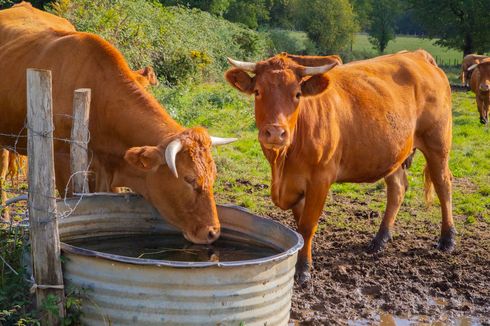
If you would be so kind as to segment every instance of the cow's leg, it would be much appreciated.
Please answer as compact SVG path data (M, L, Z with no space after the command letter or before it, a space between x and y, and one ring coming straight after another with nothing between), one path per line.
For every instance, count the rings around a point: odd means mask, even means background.
M383 249L387 242L391 240L391 231L394 225L395 219L405 195L406 190L408 187L408 183L406 171L403 167L401 167L390 175L384 178L387 186L387 204L382 223L376 235L369 245L368 250L370 252L377 252Z
M451 183L452 176L448 164L448 154L437 151L438 152L429 152L424 156L426 156L429 174L435 190L440 201L442 216L441 234L437 248L443 251L451 252L455 247L455 238L456 232L452 215L452 202L451 193L452 181Z
M299 222L304 210L305 203L305 199L303 197L298 203L294 205L292 209L293 215L295 219L297 225L299 225Z
M9 208L5 206L7 198L7 194L5 190L6 184L6 176L8 171L9 155L9 151L5 149L1 148L3 149L0 149L0 187L1 205L3 208L1 212L1 215L4 220L9 221L10 219L9 212Z
M298 229L304 240L304 246L299 254L298 261L296 267L296 275L299 284L304 284L311 279L310 270L312 267L312 255L311 250L313 237L317 228L319 218L322 212L328 191L330 187L330 183L324 183L314 182L308 185L305 193L304 206L303 212L299 218Z

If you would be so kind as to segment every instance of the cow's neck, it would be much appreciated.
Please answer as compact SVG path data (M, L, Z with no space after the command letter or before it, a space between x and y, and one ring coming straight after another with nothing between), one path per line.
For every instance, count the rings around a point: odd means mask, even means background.
M117 90L118 97L114 97L114 94L100 94L104 97L109 98L112 96L112 100L107 100L105 105L101 106L106 110L99 110L96 114L94 123L98 130L97 135L103 135L99 138L103 138L94 141L94 146L98 146L97 150L105 152L105 153L122 157L125 151L131 147L140 146L155 146L161 144L174 135L185 129L177 123L148 92L131 80L122 80L110 90ZM104 125L98 125L96 121L105 121Z
M314 177L313 172L319 164L323 164L334 159L335 150L339 143L338 124L332 123L338 119L335 110L335 94L326 94L321 98L314 98L304 99L301 105L291 144L285 151L279 152L267 151L266 156L271 165L272 175L272 190L279 197L283 187L288 187L284 183L286 175L290 173L298 174L301 170L301 175L306 178L310 177Z
M96 172L97 186L95 191L111 191L114 186L125 186L138 188L136 183L142 182L140 172L135 169L129 169L124 159L125 152L132 147L165 145L172 140L173 136L183 131L183 127L173 120L161 105L145 90L129 78L115 81L109 86L96 88L101 92L94 96L96 110L91 114L91 129L92 133L91 148L94 152L93 168ZM114 93L102 93L107 89Z

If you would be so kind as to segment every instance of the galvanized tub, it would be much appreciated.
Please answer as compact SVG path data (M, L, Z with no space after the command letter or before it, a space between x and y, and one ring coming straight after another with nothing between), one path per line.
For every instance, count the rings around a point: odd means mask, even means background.
M304 245L300 235L276 222L259 217L239 208L230 206L218 206L218 212L222 227L222 234L240 239L244 234L282 250L280 254L260 259L232 262L180 262L132 258L93 251L70 245L64 242L102 236L172 233L179 231L165 223L154 208L137 195L92 194L79 199L75 198L58 204L58 213L74 211L59 221L62 254L65 258L64 269L65 286L84 289L82 321L84 325L287 325L289 318L296 260L298 251Z

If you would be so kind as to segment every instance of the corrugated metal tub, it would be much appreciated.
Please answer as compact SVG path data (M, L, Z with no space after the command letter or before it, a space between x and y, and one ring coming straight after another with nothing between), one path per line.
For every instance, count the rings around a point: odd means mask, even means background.
M65 258L64 269L65 285L84 289L83 311L82 322L87 325L284 325L288 324L297 252L303 245L303 240L297 233L273 221L262 218L235 207L218 206L223 235L240 238L245 234L282 250L280 254L260 259L231 262L180 262L132 258L104 253L73 246L65 242L103 236L174 233L179 232L164 222L157 212L139 196L129 195L94 194L85 197L80 202L77 198L58 203L58 212L64 212L70 207L76 207L73 213L59 222L59 228L62 251Z

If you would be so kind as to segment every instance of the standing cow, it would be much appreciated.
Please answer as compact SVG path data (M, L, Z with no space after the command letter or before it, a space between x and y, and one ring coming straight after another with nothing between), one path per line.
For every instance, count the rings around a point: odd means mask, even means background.
M297 272L301 283L310 279L309 270L312 265L311 249L312 241L330 186L336 182L374 182L384 177L387 187L387 204L382 223L369 248L373 251L381 250L391 238L390 233L407 187L407 177L402 165L416 147L424 153L427 163L425 171L427 189L433 183L441 203L442 221L439 249L449 251L453 250L455 233L451 204L451 175L448 164L451 141L451 95L449 83L443 71L438 68L430 54L420 50L340 65L336 57L324 57L323 66L304 66L309 57L301 58L281 54L256 64L228 59L235 68L228 70L225 76L230 84L242 92L255 95L255 117L262 149L272 168L272 201L283 210L292 209L299 230L306 243L299 256Z
M477 105L480 116L480 122L483 124L487 124L488 120L488 116L490 108L490 58L482 60L468 68L468 71L473 72L471 78L470 86L474 94L475 92Z
M72 107L74 90L80 88L90 88L92 92L90 116L90 140L89 149L92 159L91 168L97 177L90 190L107 191L115 187L129 187L146 198L172 224L181 230L187 239L198 244L211 243L219 237L220 227L213 192L216 170L211 154L211 146L227 143L230 139L212 138L201 128L187 129L177 123L137 80L119 51L106 41L93 34L76 32L71 24L66 20L35 9L27 2L0 12L0 145L14 147L21 154L26 154L26 69L31 68L52 70L52 80L56 185L63 195L70 178L70 144L62 140L70 138L72 123ZM7 135L18 135L21 137L11 137Z
M461 67L460 77L462 85L466 87L469 86L471 78L472 73L473 72L467 68L469 68L475 64L479 63L482 60L489 57L483 55L471 54L467 54L463 59Z

